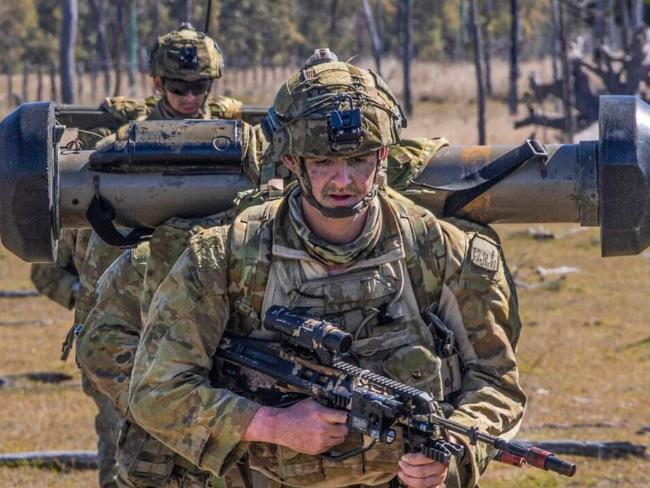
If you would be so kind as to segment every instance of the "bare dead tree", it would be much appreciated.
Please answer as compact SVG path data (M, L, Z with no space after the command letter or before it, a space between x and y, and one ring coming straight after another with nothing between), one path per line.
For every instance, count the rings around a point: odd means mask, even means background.
M329 18L330 22L329 27L329 44L333 45L336 38L337 26L338 17L337 19L338 9L339 4L338 0L331 0L330 9L330 14Z
M413 109L412 103L411 80L411 72L412 52L413 48L412 43L412 0L403 0L402 5L403 45L403 85L404 107L407 116L411 116Z
M120 96L122 89L122 76L124 41L124 29L125 5L124 0L119 0L115 2L116 8L116 25L113 49L115 64L115 79L114 96Z
M182 0L182 17L184 22L192 22L192 0Z
M129 22L128 51L129 56L128 69L129 90L129 94L132 98L136 96L136 71L138 63L137 52L138 45L137 24L138 20L137 9L137 4L136 0L129 0Z
M28 83L30 71L30 67L29 63L25 61L23 64L22 88L21 99L21 103L27 102L29 100L28 87Z
M477 99L478 119L477 123L478 133L478 145L486 145L485 114L485 78L482 71L482 43L480 22L478 18L478 11L477 0L469 0L469 27L474 53L474 61L477 89Z
M7 90L7 101L8 107L13 107L15 103L15 97L13 91L13 70L12 63L8 63L6 66Z
M373 17L372 10L369 4L369 0L363 0L363 8L364 18L368 32L370 38L375 66L377 72L381 77L381 58L382 42Z
M552 79L555 83L559 78L558 66L559 64L558 41L559 37L558 14L558 0L551 0L550 7L551 33L551 37L550 42L551 46L552 68Z
M60 61L61 93L63 103L74 103L75 99L75 93L74 89L75 83L75 46L77 30L78 12L77 0L63 0L63 14L61 30L60 47Z
M97 64L103 72L104 83L104 94L107 95L110 93L112 64L107 41L105 17L106 14L102 0L89 0L91 12L95 20L96 40L96 46Z
M490 25L492 18L492 13L494 8L494 4L493 0L484 0L482 3L482 11L481 13L483 21L481 24L483 40L483 60L485 79L485 87L487 96L492 96L493 92L492 85L491 57L492 45L492 38L490 29Z
M37 85L36 100L40 101L43 100L43 67L40 65L38 65L37 70Z
M519 23L520 9L519 0L510 0L511 21L510 38L510 59L509 86L508 105L510 114L517 114L518 99L517 84L519 73L518 59L520 22Z
M153 37L150 48L153 48L153 46L155 39L159 33L160 26L161 8L162 8L161 4L161 0L154 0L152 10L152 23L153 21L152 37Z
M569 66L568 51L568 44L566 28L565 7L561 2L558 10L559 38L561 63L562 71L562 77L563 85L562 96L563 108L565 119L564 138L566 142L572 141L575 128L573 113L573 93L571 79L571 74Z
M55 63L50 63L50 101L57 101L57 93L58 93L56 81L57 71Z

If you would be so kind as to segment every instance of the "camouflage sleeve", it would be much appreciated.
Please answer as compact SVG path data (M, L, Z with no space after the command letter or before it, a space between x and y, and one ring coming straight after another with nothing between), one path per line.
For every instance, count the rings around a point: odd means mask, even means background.
M208 105L210 109L210 113L213 118L230 119L241 118L241 110L243 103L235 98L227 96L221 96L208 99Z
M74 263L74 251L75 247L74 238L74 233L70 232L64 232L59 242L56 259L54 263L40 263L32 264L31 269L31 279L34 285L39 292L59 304L69 309L74 308L78 288L79 278Z
M211 386L208 376L213 364L212 358L229 316L225 287L224 247L207 249L218 263L209 281L200 279L199 266L188 249L181 256L154 295L135 360L131 381L129 404L131 413L138 424L169 447L197 466L218 476L223 475L245 452L248 445L240 440L260 405L228 391Z
M121 249L110 245L105 242L93 231L89 238L87 248L83 262L79 271L79 289L78 298L75 309L75 324L84 324L87 318L96 301L96 286L101 276L121 253Z
M135 353L137 349L142 323L140 311L140 295L144 274L148 244L142 244L135 249L126 251L115 261L102 276L97 286L97 303L91 311L77 340L76 347L77 361L80 368L98 390L108 396L122 416L126 416L128 409L128 391Z
M514 437L520 426L526 403L526 396L519 384L519 378L515 354L510 340L513 330L518 330L520 325L515 291L512 287L499 244L484 233L464 232L446 222L440 222L446 249L445 278L438 313L454 332L464 365L461 391L450 399L455 409L449 418L468 426L476 425L485 432L510 438ZM494 453L484 445L472 446L466 443L469 454L461 468L469 486L475 485Z

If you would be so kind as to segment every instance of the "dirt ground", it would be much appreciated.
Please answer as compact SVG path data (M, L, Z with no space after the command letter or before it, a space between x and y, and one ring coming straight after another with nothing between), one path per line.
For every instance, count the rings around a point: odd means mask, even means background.
M601 259L597 229L580 229L571 224L544 225L557 238L539 241L529 236L527 225L497 225L511 269L520 283L519 294L523 327L518 352L521 380L529 396L527 414L519 438L535 440L571 439L597 441L628 441L650 446L650 330L647 323L650 316L650 251L634 257ZM93 402L80 391L80 378L73 361L59 361L60 345L72 320L72 314L43 297L0 300L0 377L9 377L9 384L0 388L0 453L38 450L95 449ZM424 136L443 135L457 143L476 143L474 92L467 68L431 66L418 68L417 109L406 134ZM493 463L482 480L481 487L650 487L650 461L637 458L611 461L569 457L578 464L578 473L572 480L530 468L519 469ZM0 487L77 487L96 486L96 472L60 472L25 467L0 469ZM490 101L488 108L488 142L493 143L517 143L530 134L531 129L512 130L512 121L501 101ZM0 247L0 290L31 289L28 266ZM44 371L69 374L73 379L60 384L49 384L21 379L18 374ZM562 279L554 274L542 280L536 268L577 267ZM554 135L537 133L544 141L555 142ZM427 96L423 86L436 86L436 93ZM497 90L505 91L505 83L496 79ZM445 88L453 95L440 97Z

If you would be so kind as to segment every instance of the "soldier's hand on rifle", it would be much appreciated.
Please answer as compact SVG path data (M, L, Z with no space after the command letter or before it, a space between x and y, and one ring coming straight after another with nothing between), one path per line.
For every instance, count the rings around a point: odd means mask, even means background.
M399 468L398 477L402 483L411 488L437 488L442 486L447 476L448 469L448 465L433 461L421 453L404 454L399 462Z
M261 407L251 421L243 437L243 441L264 442L282 445L300 453L314 455L322 453L343 442L348 432L346 424L347 413L343 411L327 408L311 399L304 399L287 408Z

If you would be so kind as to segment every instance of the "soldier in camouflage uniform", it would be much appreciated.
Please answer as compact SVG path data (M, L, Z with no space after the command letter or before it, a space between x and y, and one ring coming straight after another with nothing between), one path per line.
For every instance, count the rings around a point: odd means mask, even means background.
M128 391L133 363L144 319L154 292L179 256L189 243L190 238L205 229L220 223L228 223L243 208L271 197L268 191L243 197L236 209L202 219L172 218L155 230L150 240L124 252L100 278L97 288L97 302L77 340L77 360L80 367L97 389L109 397L122 416L128 417ZM177 455L150 437L129 419L121 434L123 444L139 448L123 449L118 445L117 456L120 471L128 471L121 477L131 479L133 484L146 479L150 487L155 477L160 487L169 484L187 463L172 469ZM392 147L388 159L388 171L389 183L394 183L400 189L424 167L438 149L448 143L443 139L412 139L401 141L401 145ZM254 163L247 172L254 182L259 178L252 170ZM229 479L229 486L235 486L235 479Z
M229 391L227 384L211 385L209 373L220 365L212 359L224 329L237 334L268 337L259 320L270 305L281 305L332 321L354 335L353 353L359 365L429 391L450 419L507 437L516 435L525 405L510 337L520 328L515 298L498 243L482 234L466 232L439 220L426 210L382 190L387 147L397 144L403 117L394 98L379 76L346 63L326 62L305 67L283 85L266 119L271 147L298 179L300 185L282 198L248 208L236 217L233 224L211 228L196 235L154 294L135 360L129 394L129 409L137 423L192 463L219 476L241 461L246 463L253 486L387 486L396 476L410 487L474 486L494 453L485 446L466 445L466 454L447 468L419 454L403 454L400 443L378 444L364 454L342 461L332 461L316 456L336 446L340 452L361 444L362 439L347 432L345 412L328 409L309 399L279 409L255 397L255 381L265 381L254 374L245 397ZM425 310L437 314L455 334L455 353L442 356L435 351L435 333L422 318Z
M124 252L98 280L96 305L91 312L77 341L77 359L80 367L99 391L108 396L125 420L118 442L117 452L118 470L117 482L119 487L203 487L209 485L211 476L185 460L143 431L130 419L127 403L130 374L142 324L141 309L146 310L155 290L178 257L187 246L189 237L204 229L231 221L235 209L208 217L191 219L173 218L156 228L150 240ZM255 185L259 182L257 155L261 150L262 144L258 144L254 129L244 123L244 130L250 131L249 148L246 152L243 170ZM240 205L246 205L249 198L261 199L260 194L243 197ZM213 488L219 485L219 481L212 484Z
M179 29L160 37L151 54L150 65L154 86L162 95L141 101L119 97L106 100L103 107L124 123L115 133L101 140L99 146L127 137L129 120L153 120L191 118L236 118L240 116L241 101L228 97L208 98L213 80L221 77L223 70L223 57L220 49L214 40L187 24L182 24ZM78 333L95 303L97 282L100 276L121 253L120 249L107 245L95 232L85 231L66 231L55 264L35 265L31 273L38 289L70 307L75 306L75 324L65 339L62 358L66 360L72 345L74 332ZM99 437L98 448L100 463L100 487L115 486L116 467L115 462L115 438L122 421L108 398L98 392L88 381L86 376L82 375L82 387L97 403L96 429ZM74 256L74 268L70 263L70 256Z

